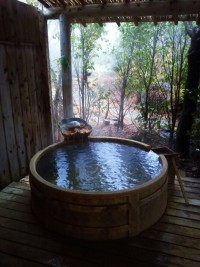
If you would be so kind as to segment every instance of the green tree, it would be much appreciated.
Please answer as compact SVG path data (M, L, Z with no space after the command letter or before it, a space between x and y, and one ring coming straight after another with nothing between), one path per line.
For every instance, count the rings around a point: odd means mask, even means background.
M191 28L187 27L187 32L191 39L189 48L187 56L188 62L188 66L187 77L185 86L184 95L183 109L180 120L178 125L176 143L175 147L178 152L183 156L189 156L190 150L190 141L191 133L197 107L197 103L199 91L200 73L200 27L193 27Z
M183 23L179 23L178 25L174 25L174 23L164 23L161 38L161 50L160 48L161 66L162 73L161 80L161 86L165 87L168 91L169 96L168 97L167 114L167 127L170 133L169 140L170 147L172 145L174 136L175 128L178 118L181 101L181 94L183 90L186 76L187 65L186 58L186 54L188 47L188 37L185 30Z
M118 117L118 129L123 129L124 125L124 118L128 111L131 107L129 99L133 90L133 53L136 46L136 41L135 36L138 29L131 23L124 23L120 28L121 36L121 40L118 47L117 47L112 51L115 55L115 61L116 61L114 69L117 75L116 82L114 86L114 90L112 90L112 103L114 107L115 112Z
M58 60L56 60L55 64L50 68L51 74L51 88L52 86L51 98L52 104L51 102L52 108L52 117L53 127L54 139L55 141L59 141L61 138L60 132L58 128L58 123L63 117L63 99L62 90L61 73L61 69L60 64Z
M72 31L72 46L73 60L76 77L79 93L79 99L80 115L84 120L88 120L90 115L91 108L93 108L94 90L92 87L95 87L95 82L92 78L92 72L94 69L94 57L97 56L97 51L101 48L97 41L102 35L104 29L97 24L90 24L85 27L80 24L74 24Z
M156 58L159 41L159 37L161 30L160 26L155 27L153 24L147 23L143 23L136 27L131 23L125 23L120 27L121 37L121 41L119 46L116 50L116 71L117 75L116 88L120 91L119 110L119 124L122 129L123 127L123 121L125 113L124 106L125 100L135 92L137 92L140 102L137 107L140 111L140 116L144 124L144 128L151 128L152 122L155 118L155 113L160 111L159 105L159 101L156 102L152 100L154 96L151 92L151 88L155 87L156 81L157 83L158 69L157 58Z
M161 28L160 24L155 26L151 23L143 23L138 26L137 34L135 37L137 41L136 44L136 48L133 55L134 61L134 86L141 95L141 100L139 109L141 113L141 117L144 123L144 129L152 129L152 122L157 124L157 120L156 116L161 109L156 107L156 105L158 106L160 102L154 101L155 95L151 89L158 88L158 84L157 84L159 72L158 63L158 57L157 57L159 45L159 39L161 32Z
M38 8L42 7L41 6L41 3L38 2L40 1L34 0L26 0L26 3L30 5L32 5Z

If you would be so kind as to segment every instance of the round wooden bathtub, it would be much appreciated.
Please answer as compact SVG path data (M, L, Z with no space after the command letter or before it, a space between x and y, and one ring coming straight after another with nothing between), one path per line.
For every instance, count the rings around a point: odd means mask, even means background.
M159 159L162 165L162 169L159 175L150 181L144 183L131 189L122 190L110 192L88 192L84 191L63 189L45 180L37 173L36 168L37 163L44 154L51 149L64 145L64 143L59 143L50 146L37 153L31 160L30 165L30 181L32 197L32 208L35 215L48 229L58 233L76 238L91 240L109 240L135 236L155 223L162 215L166 209L167 201L167 186L168 182L167 171L167 162L164 156L161 155ZM138 147L145 150L150 150L149 146L135 141L117 138L89 138L90 141L102 141L122 143Z

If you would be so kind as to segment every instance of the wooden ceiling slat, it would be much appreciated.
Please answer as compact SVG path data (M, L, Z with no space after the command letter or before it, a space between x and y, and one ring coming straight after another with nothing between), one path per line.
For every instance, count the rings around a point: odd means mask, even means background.
M39 1L45 8L49 8L51 6L44 0L39 0Z
M65 1L63 0L59 0L59 1L61 4L61 6L65 7L66 5Z
M178 21L191 20L200 21L199 17L200 7L200 1L194 0L37 0L46 7L48 11L46 17L49 18L57 18L61 13L65 13L70 18L72 22L75 21L77 22L83 20L85 23L98 22L96 23L115 22L118 24L125 21L131 21L135 23L142 22L150 21L156 24L160 21L174 21L177 25Z

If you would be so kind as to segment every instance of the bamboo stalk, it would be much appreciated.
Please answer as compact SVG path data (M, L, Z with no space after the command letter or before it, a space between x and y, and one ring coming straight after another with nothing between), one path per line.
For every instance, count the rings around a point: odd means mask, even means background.
M189 205L189 201L188 199L183 185L180 174L177 167L174 159L172 159L172 162L175 172L176 175L181 189L183 195L186 205Z

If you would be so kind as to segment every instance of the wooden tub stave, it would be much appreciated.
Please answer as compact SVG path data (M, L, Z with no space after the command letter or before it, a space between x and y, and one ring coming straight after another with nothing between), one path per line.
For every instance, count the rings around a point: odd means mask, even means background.
M152 180L134 188L130 189L111 192L89 192L74 190L69 190L58 187L46 181L37 173L36 168L37 163L41 156L49 149L53 149L63 144L56 144L37 153L32 159L30 165L30 180L32 196L32 207L33 211L38 218L48 229L66 236L83 239L92 240L110 240L135 236L155 223L163 214L166 208L167 202L167 189L168 185L167 164L165 157L161 155L160 158L163 168L160 174ZM138 146L138 142L134 143L134 141L130 142L126 140L126 144ZM113 142L113 138L105 140ZM114 142L118 142L117 137ZM122 138L119 142L123 142ZM96 139L91 140L95 141Z

